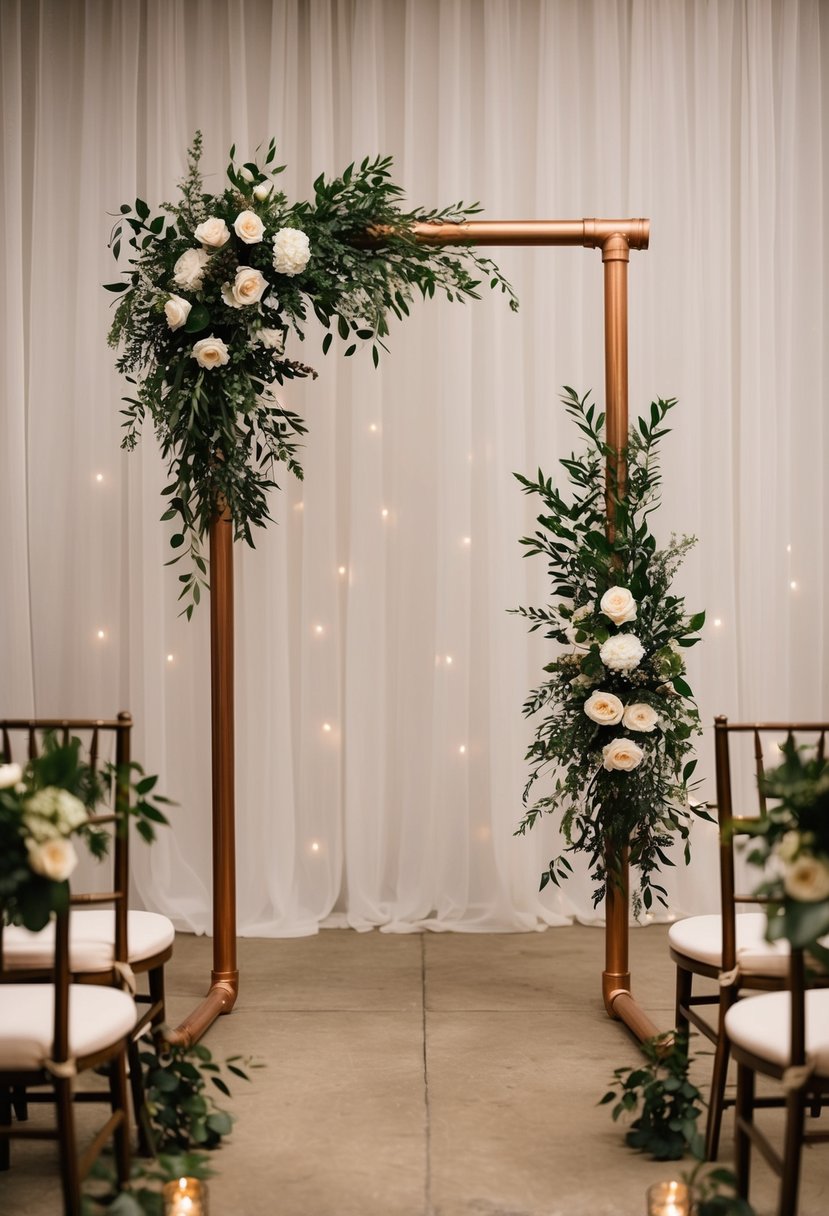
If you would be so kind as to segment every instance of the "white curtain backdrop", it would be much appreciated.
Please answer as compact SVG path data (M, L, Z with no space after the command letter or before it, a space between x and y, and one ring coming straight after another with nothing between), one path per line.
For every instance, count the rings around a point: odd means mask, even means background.
M219 186L230 143L247 153L276 135L289 196L307 197L313 178L369 153L390 152L412 203L483 199L487 218L651 217L651 251L631 254L631 413L658 395L681 398L664 452L666 487L659 531L696 533L700 542L680 581L692 609L708 608L705 643L691 653L702 716L816 718L827 713L827 105L829 10L817 0L16 0L0 0L2 123L0 167L0 519L2 523L0 715L109 715L128 707L137 719L136 753L179 805L154 849L135 848L139 896L187 930L210 929L209 613L180 619L159 494L165 475L150 437L132 457L120 453L119 382L105 341L111 298L99 285L116 277L106 246L113 211L138 195L154 205L173 196L194 130L204 131L209 185ZM602 275L599 252L547 249L497 252L522 301L517 317L495 295L467 307L419 302L376 373L368 356L322 358L316 339L295 353L319 368L319 380L284 395L311 423L303 485L282 476L271 527L252 552L237 546L237 795L240 929L250 935L312 934L326 918L362 929L527 930L594 915L583 870L564 891L537 893L539 872L558 844L552 823L515 840L530 728L519 712L549 649L506 609L547 599L542 562L523 561L518 542L535 518L511 472L548 470L579 441L556 399L562 383L603 392ZM714 905L715 859L710 828L694 832L694 862L671 880L672 913ZM700 742L701 772L713 770L709 732Z

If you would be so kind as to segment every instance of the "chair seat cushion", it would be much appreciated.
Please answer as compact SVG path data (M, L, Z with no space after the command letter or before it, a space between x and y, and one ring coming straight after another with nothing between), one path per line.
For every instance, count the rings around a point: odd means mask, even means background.
M790 950L786 942L769 943L765 939L767 919L764 912L736 914L737 959L742 975L787 976ZM719 914L690 917L674 923L669 929L669 941L671 948L695 961L717 968L721 967L722 951L722 922Z
M74 972L103 972L112 966L114 950L114 909L73 909L69 919L70 929L70 969ZM33 969L51 966L54 953L54 924L50 923L40 933L33 933L19 926L9 926L4 929L3 948L5 966L10 969ZM128 929L129 963L134 965L167 950L174 941L174 928L168 917L152 912L132 910L128 914Z
M38 1070L53 1053L54 986L50 984L0 984L0 1070ZM69 986L69 1057L76 1058L91 1055L111 1046L131 1033L135 1026L137 1014L135 1002L129 995L117 989L87 984Z
M726 1013L725 1026L731 1042L781 1068L787 1067L790 1057L790 1025L791 995L787 990L752 996L738 1002ZM829 1076L829 989L813 989L805 993L806 1054L819 1076Z

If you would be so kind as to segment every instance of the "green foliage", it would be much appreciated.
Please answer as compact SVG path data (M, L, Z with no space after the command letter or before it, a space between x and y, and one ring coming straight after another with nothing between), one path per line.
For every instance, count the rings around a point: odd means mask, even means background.
M767 813L752 823L741 822L740 830L756 838L748 860L762 868L774 861L773 873L759 886L758 894L769 900L767 937L772 941L786 939L795 947L809 950L825 967L829 965L829 951L817 940L829 932L829 765L822 746L814 748L799 747L791 733L781 748L783 759L780 765L765 775L762 783L767 802Z
M93 855L100 859L108 852L109 834L89 820L104 802L126 812L115 830L127 831L130 818L145 840L153 841L156 825L168 823L160 804L169 804L169 800L153 792L158 777L145 775L139 763L119 767L107 762L98 773L81 756L81 740L74 738L63 744L53 732L45 733L41 753L17 772L17 766L9 765L0 792L0 908L7 923L20 924L35 932L43 928L53 913L65 909L69 898L68 878L77 861L70 837L82 838ZM44 870L43 851L58 846L62 852L55 863ZM115 790L120 788L123 798L116 803Z
M585 851L594 879L594 904L604 897L607 879L606 858L629 846L631 863L638 868L640 887L634 895L634 912L665 900L665 890L652 878L659 867L673 864L664 851L676 836L687 843L693 813L710 819L705 809L688 807L695 762L691 757L693 735L698 732L698 715L685 674L685 650L697 643L706 614L687 614L683 599L671 593L672 578L695 538L672 538L666 548L658 550L648 520L660 503L659 442L668 432L665 422L675 400L658 400L630 431L622 456L623 478L616 478L616 454L605 440L605 417L588 399L565 387L562 399L566 410L588 442L586 452L560 460L570 492L565 495L540 468L535 479L515 474L525 493L541 499L536 532L520 540L526 555L545 558L553 604L516 610L559 649L544 669L548 678L528 696L523 713L540 717L527 757L531 769L523 797L526 812L515 834L523 835L544 814L560 814L566 848L541 875L541 888L564 881L572 870L566 853ZM617 710L598 722L586 709L596 695ZM630 606L623 620L602 601L609 592L622 596ZM606 531L606 493L613 513L613 531ZM535 785L543 776L549 780L544 794L538 798ZM634 650L620 659L619 646Z
M198 132L188 153L188 172L180 186L181 198L153 218L144 200L122 205L109 242L115 258L130 250L124 281L104 285L117 298L108 342L121 352L116 365L133 387L125 399L123 447L132 450L147 420L155 431L169 474L163 518L178 521L170 544L176 551L170 564L190 558L179 592L189 618L206 585L207 569L201 542L218 506L228 507L236 538L253 545L253 528L267 525L274 469L280 462L301 478L297 441L307 430L301 418L280 403L273 389L288 380L316 375L312 368L284 354L288 335L302 340L311 315L325 328L323 355L331 348L335 331L350 357L361 343L370 343L375 367L389 335L389 319L407 317L415 293L431 299L438 291L451 300L475 299L483 279L507 295L512 308L518 307L513 291L492 261L469 248L432 247L416 242L411 230L415 222L462 222L478 212L478 205L456 204L438 211L404 210L389 157L366 158L333 179L318 176L311 201L291 203L278 187L275 143L271 140L262 160L236 165L232 148L225 190L213 196L204 192L200 168L202 140ZM183 284L175 269L182 255L199 248L196 228L209 217L225 223L228 235L223 245L211 248L201 275ZM262 274L268 284L261 298L237 307L228 301L227 292L241 266ZM305 234L310 243L310 258L276 268L274 240L285 231ZM193 356L194 341L207 337L222 341L228 358L224 364L205 369ZM233 226L242 212L252 213L263 223L262 239L243 241ZM172 329L164 309L173 296L190 308L186 320Z
M647 1063L631 1071L621 1068L614 1071L614 1087L603 1096L599 1104L615 1103L612 1112L614 1121L623 1115L637 1115L625 1137L626 1145L648 1153L656 1160L678 1160L688 1152L700 1157L703 1151L702 1139L697 1129L701 1098L700 1092L688 1079L689 1062L687 1037L672 1031L645 1041L641 1046Z

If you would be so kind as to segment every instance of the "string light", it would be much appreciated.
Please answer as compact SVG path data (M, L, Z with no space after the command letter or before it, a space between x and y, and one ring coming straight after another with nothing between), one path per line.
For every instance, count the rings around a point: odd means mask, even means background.
M322 730L326 733L330 733L332 730L332 725L326 721L322 726Z
M299 512L303 511L304 507L304 501L300 501L295 503L292 510Z
M466 745L462 743L459 747L459 754L464 755L466 754Z
M388 508L382 508L381 513L381 515L384 519L388 517L389 513L389 512Z
M464 536L462 542L465 547L469 547L471 544L471 536Z
M723 622L721 618L718 617L713 619L713 623L714 627L721 627Z
M798 589L798 584L796 580L791 580L789 585L791 590L794 591Z
M97 483L99 483L103 482L104 478L104 474L100 472L96 474L95 479Z
M453 663L453 659L451 655L446 655L445 658L447 665L451 665Z
M168 653L166 657L167 664L172 663L173 663L174 659L174 655L172 653Z
M100 628L97 632L97 637L100 641L104 639L106 635L104 630Z
M791 543L787 544L786 549L787 553L791 553L792 549L792 548Z
M344 577L347 572L346 566L342 565L338 567L338 574Z
M372 423L369 427L369 431L373 433L377 433L378 429L378 427L376 423Z
M311 843L310 847L312 852L317 853L320 851L320 845L318 841L314 840Z
M322 635L324 632L324 626L321 624L317 624L315 627L315 633L318 635Z

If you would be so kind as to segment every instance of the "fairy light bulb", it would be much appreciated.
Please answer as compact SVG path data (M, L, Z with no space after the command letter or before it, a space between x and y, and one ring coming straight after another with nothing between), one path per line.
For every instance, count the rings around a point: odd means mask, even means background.
M722 626L723 623L721 618L718 617L713 619L713 626L718 628Z
M104 640L106 636L106 632L102 629L98 629L96 637L100 640Z
M372 433L377 433L379 429L377 423L371 423L368 430Z
M324 632L324 626L321 624L315 624L314 631L317 636L321 636Z
M345 565L338 566L338 574L342 577L347 573L347 569Z
M467 536L462 538L462 543L465 548L471 546L471 537Z
M389 512L388 508L383 507L385 508L382 508L381 513L382 518L386 519L388 517L389 513Z
M103 473L99 472L95 475L95 479L97 483L102 483L104 479Z
M447 655L446 654L445 659L447 665L452 665L453 661L453 657L451 655Z
M313 853L318 853L320 850L320 846L319 841L315 840L311 842L310 848Z
M323 732L327 733L331 733L332 729L332 725L328 722L324 722L322 726Z
M461 744L458 749L459 753L459 754L464 755L466 754L467 749L465 744Z
M791 580L789 586L792 591L797 591L799 583L795 580Z
M168 664L172 664L174 661L174 656L172 653L168 653L166 657L166 660Z

